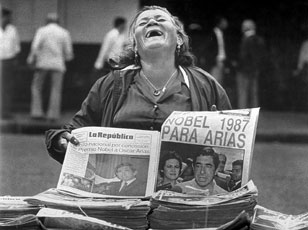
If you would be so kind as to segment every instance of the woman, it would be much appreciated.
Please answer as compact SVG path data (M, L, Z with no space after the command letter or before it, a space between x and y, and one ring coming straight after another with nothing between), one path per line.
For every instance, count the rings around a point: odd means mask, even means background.
M230 102L223 88L206 72L194 66L193 57L189 50L189 44L188 37L183 29L183 24L166 9L158 6L150 6L143 9L137 14L130 25L129 34L131 43L126 53L121 56L117 64L117 70L112 71L107 75L99 79L93 86L81 107L80 111L72 118L71 122L60 130L50 130L46 132L46 144L51 157L62 163L64 158L67 141L79 143L70 133L72 129L87 126L117 127L150 130L160 130L163 122L173 111L209 111L214 104L220 110L231 109Z
M180 175L182 167L182 160L180 156L174 151L169 151L168 153L164 154L159 164L159 170L160 176L157 183L156 188L157 192L159 190L165 189L164 190L173 188L177 183L179 181L177 181Z

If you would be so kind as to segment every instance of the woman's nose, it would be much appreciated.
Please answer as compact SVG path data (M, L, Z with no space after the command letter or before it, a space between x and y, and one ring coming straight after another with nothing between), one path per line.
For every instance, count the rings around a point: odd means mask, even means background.
M154 18L150 18L152 19L149 19L147 26L154 25L158 24L156 20Z

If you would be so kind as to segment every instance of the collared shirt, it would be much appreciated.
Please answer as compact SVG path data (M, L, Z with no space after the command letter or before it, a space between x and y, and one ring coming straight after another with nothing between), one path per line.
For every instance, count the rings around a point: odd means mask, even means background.
M226 59L226 55L224 41L223 34L222 30L216 27L214 29L214 33L216 34L218 45L218 51L217 60L218 60L222 61Z
M116 114L114 118L114 127L129 128L133 127L137 129L154 130L160 130L162 124L169 115L174 111L191 111L191 101L190 92L185 82L182 73L178 69L177 76L167 85L165 93L161 93L161 95L157 97L153 95L153 88L148 83L144 76L139 73L131 85L126 98L120 109Z
M203 191L209 195L214 195L218 194L227 193L227 191L218 186L214 180L208 186L204 187L199 186L194 178L192 180L177 184L176 186L180 187L182 189L182 193L189 194L199 194ZM206 191L207 190L209 191Z
M247 37L248 37L252 36L256 34L256 31L254 30L248 30L244 32L244 36Z
M31 47L31 51L27 61L30 64L34 64L36 68L44 69L48 69L62 71L66 71L65 61L70 61L73 57L73 51L71 38L69 32L65 29L55 23L50 23L45 26L37 30Z
M4 31L2 27L0 29L0 59L3 60L14 58L20 51L20 41L18 32L15 26L11 24L9 24L5 27Z

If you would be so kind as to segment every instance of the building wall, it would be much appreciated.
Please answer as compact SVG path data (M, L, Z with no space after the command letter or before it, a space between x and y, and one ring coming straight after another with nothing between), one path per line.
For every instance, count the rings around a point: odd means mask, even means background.
M60 16L61 24L70 31L74 43L98 43L102 41L104 35L113 25L113 19L117 16L122 16L130 20L134 14L139 10L139 0L1 0L1 4L9 9L13 10L13 21L19 31L22 42L30 42L33 38L36 29L43 25L44 25L46 16L48 12L57 12Z
M15 77L14 92L20 92L13 95L13 111L29 111L31 82L33 75L33 70L28 67L26 63L26 59L30 50L30 46L36 30L41 26L45 24L45 18L48 12L58 12L60 19L60 24L69 30L73 41L74 59L68 63L63 86L63 97L62 104L63 110L75 110L79 108L82 101L87 94L93 80L94 73L93 69L94 63L99 51L101 43L105 34L113 27L113 19L117 16L121 16L126 17L129 22L139 9L139 0L0 0L1 5L10 9L13 11L13 22L16 26L19 32L21 40L21 52L19 56L19 65L17 73ZM45 105L48 103L48 82L44 94Z

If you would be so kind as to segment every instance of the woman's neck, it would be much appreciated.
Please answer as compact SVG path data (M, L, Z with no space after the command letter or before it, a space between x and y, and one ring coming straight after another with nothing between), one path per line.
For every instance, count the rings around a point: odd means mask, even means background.
M177 68L176 69L174 58L167 59L165 58L156 58L158 59L151 58L153 59L148 59L146 60L142 59L141 62L142 70L144 75L158 88L162 87L168 80L176 70Z

